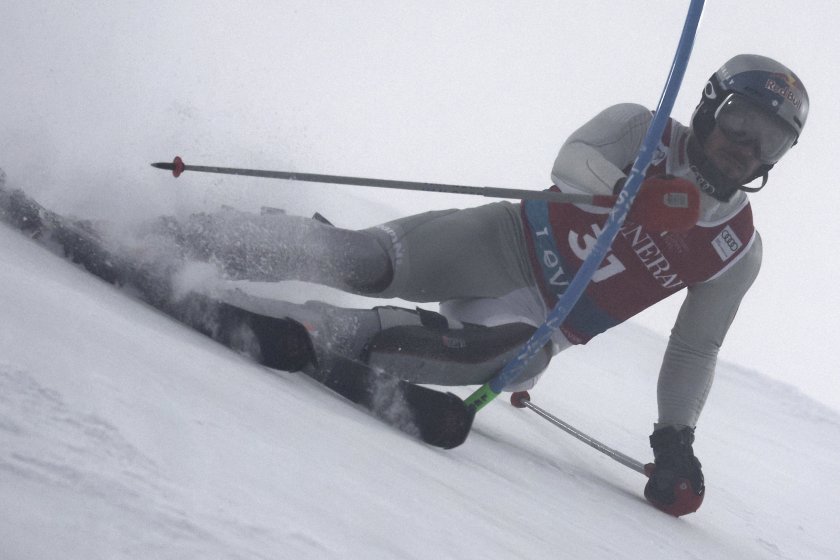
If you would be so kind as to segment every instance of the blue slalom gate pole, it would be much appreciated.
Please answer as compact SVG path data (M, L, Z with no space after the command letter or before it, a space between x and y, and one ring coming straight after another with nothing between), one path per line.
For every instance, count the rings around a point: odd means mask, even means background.
M465 400L468 407L477 412L502 392L504 388L518 377L533 357L549 342L554 331L560 328L582 295L607 254L637 194L668 121L686 69L705 0L691 0L689 8L671 69L653 118L631 170L603 229L591 251L547 318L515 357L494 377Z

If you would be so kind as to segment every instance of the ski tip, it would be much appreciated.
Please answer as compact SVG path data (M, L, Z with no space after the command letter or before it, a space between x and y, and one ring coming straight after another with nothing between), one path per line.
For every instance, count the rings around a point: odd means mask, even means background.
M412 420L409 432L429 445L445 449L451 449L464 443L469 435L475 414L467 406L462 399L451 393L444 393L421 386L405 383L403 395L408 406L412 413Z
M470 432L475 415L460 398L451 393L446 393L451 402L449 408L436 419L434 429L429 430L429 426L420 425L421 439L427 443L448 450L459 446L465 442Z
M185 171L186 167L183 161L180 156L176 156L172 163L160 162L152 163L151 166L160 169L171 170L174 177L178 178L182 172Z

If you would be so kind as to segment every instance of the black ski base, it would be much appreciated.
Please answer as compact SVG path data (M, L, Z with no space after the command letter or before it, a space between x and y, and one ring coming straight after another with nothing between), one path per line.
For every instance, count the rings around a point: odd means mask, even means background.
M21 231L45 247L78 264L108 283L129 288L142 300L177 320L238 352L247 354L267 367L289 371L301 371L329 389L368 411L382 421L433 446L450 449L462 444L469 434L475 413L458 396L410 383L383 372L376 371L363 363L336 356L331 357L329 367L312 363L311 343L303 326L290 319L260 315L196 293L182 298L171 298L171 269L149 269L127 261L108 249L92 227L47 210L19 190L6 190L0 176L0 220Z

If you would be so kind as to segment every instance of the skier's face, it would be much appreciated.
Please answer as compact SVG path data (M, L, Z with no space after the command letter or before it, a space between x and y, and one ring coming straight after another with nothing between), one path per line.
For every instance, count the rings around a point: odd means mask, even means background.
M717 109L715 113L715 122L717 127L732 142L745 145L749 145L753 148L755 158L764 163L770 165L774 164L796 143L797 135L793 128L779 117L763 109L749 100L737 94L730 94Z
M722 131L719 126L715 126L707 137L704 146L705 154L717 169L729 180L737 184L743 184L753 177L762 164L757 157L755 144L735 142Z

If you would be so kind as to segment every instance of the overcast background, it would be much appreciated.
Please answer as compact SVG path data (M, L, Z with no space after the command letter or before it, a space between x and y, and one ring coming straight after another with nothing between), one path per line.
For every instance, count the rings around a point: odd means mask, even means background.
M279 206L304 214L321 209L340 226L365 227L371 214L381 221L422 210L482 204L487 200L459 196L405 193L185 174L178 182L147 164L181 154L187 162L532 189L546 189L553 157L566 135L607 105L628 101L656 106L689 3L671 0L567 2L267 2L71 2L2 0L0 28L0 163L12 183L62 211L123 220L226 203L244 207ZM707 77L729 57L743 52L769 55L792 67L808 87L812 109L802 139L775 170L765 191L752 197L756 224L765 240L764 270L744 302L720 357L786 381L838 410L840 386L835 379L835 335L840 298L835 288L839 191L834 167L840 111L835 97L840 85L834 68L840 48L836 30L840 7L835 0L766 3L746 0L737 3L708 1L691 61L673 116L687 123ZM635 319L667 336L680 302L675 299ZM593 351L610 351L610 333L592 342Z

